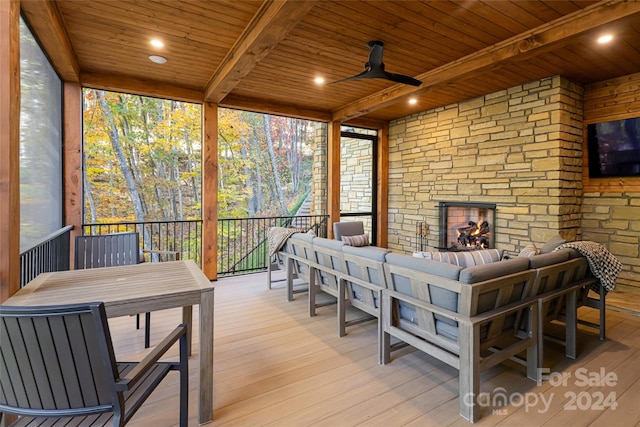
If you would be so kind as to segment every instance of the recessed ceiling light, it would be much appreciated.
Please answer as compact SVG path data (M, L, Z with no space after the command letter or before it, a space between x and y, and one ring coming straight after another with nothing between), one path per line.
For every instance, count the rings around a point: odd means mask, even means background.
M417 99L415 98L410 98L408 102L409 102L409 104L413 105L417 103Z
M150 43L153 47L160 48L164 47L164 43L161 40L157 39L152 39L150 42Z
M319 85L324 83L325 82L324 78L320 77L316 77L314 80L315 83Z
M167 62L167 60L165 57L154 55L152 55L148 58L153 62L159 64L163 64Z
M597 41L601 44L605 44L611 42L613 38L613 35L609 34L607 34L599 37Z

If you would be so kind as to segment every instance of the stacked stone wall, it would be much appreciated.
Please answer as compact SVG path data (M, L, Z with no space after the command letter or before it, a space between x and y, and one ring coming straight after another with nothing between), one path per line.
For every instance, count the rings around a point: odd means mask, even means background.
M328 211L327 190L328 183L327 180L327 137L328 125L325 123L317 123L314 139L313 160L312 171L311 194L310 215L326 215Z
M433 110L423 112L391 122L389 132L389 248L409 253L417 248L416 228L419 221L427 224L426 246L435 247L439 245L438 201L452 201L497 203L495 246L516 253L530 241L541 246L551 237L558 234L572 240L580 237L582 149L582 88L556 76Z

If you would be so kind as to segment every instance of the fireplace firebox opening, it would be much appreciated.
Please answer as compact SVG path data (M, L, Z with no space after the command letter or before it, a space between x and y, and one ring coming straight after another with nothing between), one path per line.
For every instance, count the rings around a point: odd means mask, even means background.
M454 251L493 248L495 243L495 218L496 204L468 202L439 202L440 238L440 249Z

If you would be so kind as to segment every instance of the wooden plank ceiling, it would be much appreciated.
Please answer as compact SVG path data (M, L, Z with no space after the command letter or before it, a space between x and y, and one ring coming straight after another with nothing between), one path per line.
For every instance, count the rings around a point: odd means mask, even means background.
M226 106L327 120L386 121L561 73L577 83L588 84L640 71L640 1L527 1L523 0L395 1L290 0L286 1L234 0L22 0L22 11L63 78L90 86L182 99L213 102ZM423 82L420 88L372 78L320 85L313 83L317 76L329 82L361 73L368 58L370 40L383 40L385 70L415 77ZM595 39L606 31L615 37L609 45L598 45ZM169 60L164 64L151 63L148 55L161 55ZM154 38L164 41L164 48L153 48L149 43ZM416 97L416 105L408 104L409 97Z

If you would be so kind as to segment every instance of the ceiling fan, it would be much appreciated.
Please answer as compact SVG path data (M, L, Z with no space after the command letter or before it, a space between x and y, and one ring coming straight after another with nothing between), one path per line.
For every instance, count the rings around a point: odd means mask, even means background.
M405 75L392 73L385 71L384 63L382 62L383 48L384 43L381 41L376 40L366 43L370 50L368 62L365 65L363 72L354 76L332 82L335 83L359 79L377 78L389 80L394 82L416 86L420 86L422 82L412 77Z

